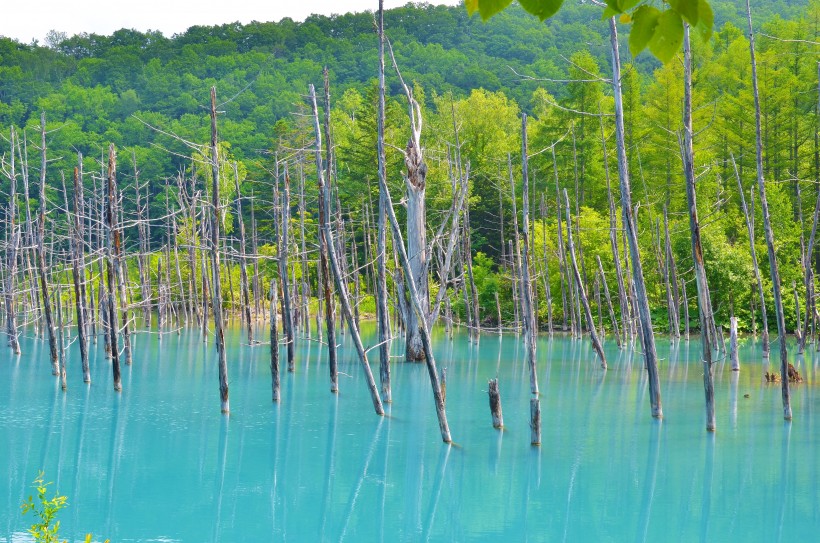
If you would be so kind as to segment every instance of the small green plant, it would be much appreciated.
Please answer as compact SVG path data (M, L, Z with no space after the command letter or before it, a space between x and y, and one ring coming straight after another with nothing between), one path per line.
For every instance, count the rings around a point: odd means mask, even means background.
M40 471L33 483L37 493L37 501L31 495L21 506L23 515L32 511L38 519L38 522L34 523L29 530L37 543L59 543L58 533L60 522L56 519L57 513L67 505L67 498L58 494L49 499L47 495L48 486L52 483L44 483L44 472Z
M37 500L31 495L21 506L23 515L32 511L39 520L29 528L29 532L37 543L60 543L58 533L61 522L55 518L61 509L67 506L67 497L56 493L50 500L47 496L48 487L51 483L46 483L44 471L40 471L32 486L37 490ZM85 538L85 543L92 543L92 534L88 533ZM109 543L109 539L104 542Z

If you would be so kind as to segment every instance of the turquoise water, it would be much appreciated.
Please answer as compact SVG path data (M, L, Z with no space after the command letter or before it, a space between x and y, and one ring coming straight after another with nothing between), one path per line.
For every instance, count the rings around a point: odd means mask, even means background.
M330 395L324 349L316 342L299 341L295 374L282 373L282 404L271 404L268 346L245 347L237 329L229 333L231 417L220 415L215 350L194 332L167 335L141 334L136 338L134 364L123 370L123 393L115 395L100 344L92 349L93 386L82 384L77 344L72 345L67 394L50 373L45 343L24 338L22 358L0 351L0 513L0 542L30 541L25 531L33 519L21 516L19 506L40 468L70 503L61 514L63 537L75 542L91 531L98 540L199 542L332 541L721 541L814 541L820 528L818 457L820 397L815 390L819 358L813 352L793 359L807 381L793 388L794 422L783 422L779 386L763 383L759 347L750 338L741 342L742 372L736 373L723 361L716 366L717 435L706 434L699 342L659 343L664 419L661 423L650 418L645 375L640 356L607 343L610 369L604 373L595 362L587 340L541 338L538 351L543 427L541 448L530 447L528 374L519 337L483 335L478 347L459 334L452 343L439 332L435 342L439 363L448 366L447 409L454 446L441 443L425 366L398 362L393 365L393 404L384 418L375 415L348 337L340 354L340 395ZM491 428L486 381L498 373L506 427L502 433ZM392 349L397 358L403 350L398 341ZM372 326L364 329L372 342Z

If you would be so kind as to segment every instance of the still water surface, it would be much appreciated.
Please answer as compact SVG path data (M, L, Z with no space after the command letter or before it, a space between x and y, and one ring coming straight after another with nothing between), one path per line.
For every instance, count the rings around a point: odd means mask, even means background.
M538 348L543 427L541 448L530 447L528 374L520 337L484 335L477 347L458 333L452 343L438 330L435 340L439 365L447 365L447 411L455 445L441 443L425 366L400 362L401 342L394 344L393 402L384 418L375 415L348 336L340 353L340 395L329 394L325 349L316 342L298 341L295 373L282 373L282 403L271 404L268 346L244 346L238 328L227 335L232 415L220 415L215 350L194 331L163 335L141 333L135 340L134 365L123 369L123 394L115 394L101 344L92 348L92 386L82 385L77 344L71 346L68 393L62 392L47 363L47 344L24 338L21 358L0 350L0 516L0 543L31 541L25 532L33 519L21 516L19 505L40 469L70 504L61 514L63 537L76 542L88 532L113 542L420 541L816 541L820 530L819 472L820 400L814 387L820 358L813 353L792 358L807 380L793 389L794 422L783 422L779 385L765 384L759 346L751 338L741 342L742 371L738 374L722 361L715 366L718 434L706 434L699 341L659 342L664 421L651 420L641 356L608 342L609 371L599 369L587 341L541 337ZM499 375L506 429L502 432L492 429L487 396L487 379ZM364 324L364 334L373 343L373 326Z

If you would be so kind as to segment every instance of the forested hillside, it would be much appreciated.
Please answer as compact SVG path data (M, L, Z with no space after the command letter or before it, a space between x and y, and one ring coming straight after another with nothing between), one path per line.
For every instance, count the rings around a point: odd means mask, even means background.
M27 136L30 153L38 143L41 111L47 118L49 200L59 205L61 172L68 178L82 152L86 173L104 171L109 142L118 147L125 213L134 213L134 160L142 183L148 183L149 216L161 217L178 207L177 178L208 179L190 143L205 145L210 138L209 88L216 85L220 101L220 136L227 163L235 159L243 196L254 195L262 250L272 244L272 188L276 159L288 159L295 188L304 185L306 229L315 240L316 177L307 149L314 139L305 98L309 83L321 87L323 66L329 70L338 210L345 219L367 291L372 245L365 227L379 192L376 167L377 43L372 13L290 20L193 28L174 37L123 29L110 36L52 34L47 45L27 45L0 38L0 122L5 170L9 161L8 134L12 125ZM608 275L614 266L608 239L608 183L617 184L607 28L595 6L573 0L545 24L514 7L485 24L459 7L412 5L385 12L385 26L399 69L420 102L424 121L421 141L427 155L428 230L437 230L451 204L451 156L459 140L462 159L470 168L469 215L482 321L497 320L496 292L503 320L515 319L508 242L513 239L512 188L521 184L521 112L529 114L534 256L554 263L548 270L536 263L538 308L543 320L548 309L542 284L560 293L562 278L556 265L556 190L568 188L586 280L595 282L598 255ZM694 40L695 160L706 266L718 321L726 324L730 312L741 317L741 326L749 330L756 293L747 234L732 157L748 201L755 177L754 126L748 42L744 32L745 2L715 0L716 30L710 43ZM820 1L753 1L756 24L766 175L791 329L796 317L792 283L805 300L800 253L810 233L820 174L817 62L820 58ZM626 141L650 297L660 330L667 325L663 212L668 214L670 243L681 282L691 282L691 255L678 135L682 125L682 64L675 61L663 66L645 52L623 68ZM410 133L405 96L388 56L387 173L396 201L404 190L402 153ZM171 239L161 227L150 230L152 250L158 250ZM31 158L31 198L38 200L39 159ZM233 171L226 175L224 202L233 202ZM315 269L305 256L302 271L316 283ZM137 246L136 228L126 228L126 245ZM226 215L227 233L236 236L233 216ZM57 233L65 228L59 215L51 215ZM9 193L10 180L2 178L3 198ZM295 222L302 206L293 199ZM757 254L766 254L762 234ZM309 252L316 246L293 241ZM85 189L97 187L89 175Z

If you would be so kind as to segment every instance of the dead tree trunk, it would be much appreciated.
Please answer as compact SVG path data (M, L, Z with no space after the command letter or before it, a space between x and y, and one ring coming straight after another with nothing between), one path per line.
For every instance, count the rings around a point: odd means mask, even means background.
M706 429L713 432L716 428L714 398L712 345L713 341L711 337L714 319L703 257L697 208L695 185L692 116L692 104L691 85L692 81L691 54L689 35L689 25L684 23L684 103L683 116L684 132L681 144L687 200L689 212L690 233L698 300L701 332L703 373L706 408Z
M348 323L348 327L357 351L373 404L375 412L379 415L384 415L384 409L369 364L358 330L355 325L354 318L345 286L344 279L339 263L329 222L325 221L323 225L325 235L329 248L328 252L336 286L341 302L344 315ZM315 138L315 155L320 193L319 197L324 200L326 209L330 209L330 193L324 181L321 155L322 149L318 110L314 86L311 84L308 89L313 113Z
M66 358L64 336L64 329L62 315L62 302L61 289L58 283L56 291L56 311L57 325L58 347L59 373L61 388L64 392L67 390L66 367Z
M489 404L492 417L492 423L494 428L499 429L503 428L503 417L501 401L497 378L489 380L488 385Z
M530 374L531 393L537 397L539 390L537 377L536 356L536 343L537 327L533 305L533 297L530 273L530 254L529 192L528 149L527 126L527 116L524 112L522 116L522 228L521 252L522 306L524 312L524 327L527 358Z
M45 326L48 336L52 368L52 372L54 376L59 375L57 342L52 315L52 308L47 279L45 253L45 244L46 172L47 168L46 145L45 112L41 116L41 163L39 197L39 209L36 264L39 276Z
M290 236L289 226L290 220L290 181L287 163L284 163L284 179L282 195L281 212L281 233L279 247L280 260L279 264L283 295L283 330L285 334L287 343L287 372L295 372L295 361L294 326L292 302L289 280L289 258Z
M755 56L754 34L749 0L746 2L752 72L752 82L755 110L756 146L756 160L757 180L761 203L761 208L764 224L764 231L766 239L770 266L770 275L773 286L775 309L778 332L778 338L780 345L781 373L782 377L781 390L784 416L785 420L792 420L788 374L788 357L780 278L769 211L764 179L760 100L757 79L757 68Z
M596 255L600 277L603 285L604 291L614 335L619 349L622 345L621 338L617 320L611 298L600 257Z
M73 180L74 184L74 207L73 228L70 234L70 239L72 266L72 273L74 288L79 348L80 349L83 380L86 384L91 382L88 354L87 325L84 304L85 297L84 288L85 277L82 264L84 257L83 250L82 229L80 197L82 189L79 173L79 168L75 167ZM68 210L68 199L66 194L66 210Z
M428 270L429 263L426 233L426 206L425 197L427 166L424 160L420 139L423 123L420 106L413 96L412 90L404 83L391 50L393 63L407 98L411 130L411 136L404 151L404 162L407 171L405 181L407 193L406 205L407 217L407 250L411 266L410 273L405 273L405 280L414 282L423 311L421 317L426 321L429 315L429 293ZM424 355L419 321L414 311L408 311L405 332L406 342L405 349L407 361L420 361Z
M240 265L242 308L242 313L246 324L248 341L250 345L254 345L253 332L253 324L251 316L251 307L249 291L249 283L247 271L247 260L245 247L246 243L246 239L244 221L242 211L241 195L240 191L239 182L238 167L235 161L233 165L234 180L234 184L236 195L237 221L238 222L240 239L240 257L239 261Z
M135 181L135 202L137 218L137 230L139 238L139 253L137 256L138 271L140 279L141 295L141 303L143 316L144 326L149 329L151 324L150 291L150 270L148 266L148 237L144 220L147 221L147 217L143 219L143 209L144 209L147 215L148 205L147 201L144 208L141 203L141 188L139 182L139 171L137 166L135 153L132 152L132 158Z
M583 307L588 329L593 347L600 359L602 368L607 370L607 363L603 348L597 333L594 319L581 277L576 257L572 234L572 225L568 195L566 189L564 189L564 196L566 209L567 236L569 252L578 294Z
M10 132L10 141L11 149L8 176L10 181L9 202L6 227L9 234L9 245L7 251L7 274L5 286L6 327L8 339L8 344L14 354L19 355L21 351L18 339L16 310L15 287L15 278L17 274L18 247L20 246L20 234L18 230L16 218L17 212L17 197L16 190L17 176L15 166L15 131L13 126Z
M119 264L118 255L119 233L116 227L116 217L115 212L117 200L116 177L116 153L114 144L109 144L108 179L106 195L106 211L105 216L106 230L107 288L106 297L107 309L106 322L111 355L114 389L117 393L122 390L117 325L117 309L115 301L115 285Z
M553 169L556 192L556 205L559 269L559 274L561 287L562 303L562 320L563 318L562 330L566 332L568 328L567 323L567 296L565 283L566 265L566 260L564 250L563 234L561 224L562 223L558 171L554 144L551 149L552 155Z
M211 200L211 217L210 244L213 281L213 292L212 303L213 307L218 365L221 413L229 413L229 390L227 364L225 348L222 301L222 293L220 271L219 244L221 215L219 193L219 179L220 173L218 147L216 91L216 87L211 87L210 92L211 105L210 109L211 125L211 139L210 143L212 183Z
M277 297L278 292L275 278L271 280L270 293L270 352L271 358L270 365L272 381L272 402L278 402L280 398L280 383L279 360L279 348L277 324L277 312L276 308L278 304Z
M820 191L818 191L818 196L816 202L813 218L812 227L808 245L803 254L804 285L806 290L806 309L805 314L806 318L798 346L798 352L803 353L807 339L811 334L810 323L814 322L813 316L814 314L814 272L811 260L814 253L818 222L820 215Z
M320 183L318 187L319 196L318 200L320 269L320 282L323 290L328 351L328 359L330 378L330 389L332 393L338 393L338 375L335 320L335 305L331 288L331 279L328 264L329 243L325 233L325 228L328 222L328 210L325 206L325 199L321 196L324 188ZM330 137L330 96L328 72L326 67L324 73L325 107L324 123L326 156L326 168L327 182L331 182L332 164L332 149ZM385 365L380 368L380 376L384 401L390 404L391 400L388 360L385 360ZM320 177L316 180L321 183L324 179ZM317 163L318 168L322 167Z
M611 79L615 108L615 127L623 221L631 258L633 279L641 328L641 337L648 376L649 394L652 417L662 418L662 407L656 350L646 289L640 256L635 219L632 213L631 193L624 135L623 106L621 87L621 75L619 47L614 17L609 19L613 74Z
M769 340L768 319L762 280L758 264L754 240L755 240L754 229L750 213L746 205L744 190L733 154L731 157L738 186L741 204L748 232L753 268L760 300L760 306L763 329L762 336L762 347L764 355L768 356L770 347Z

